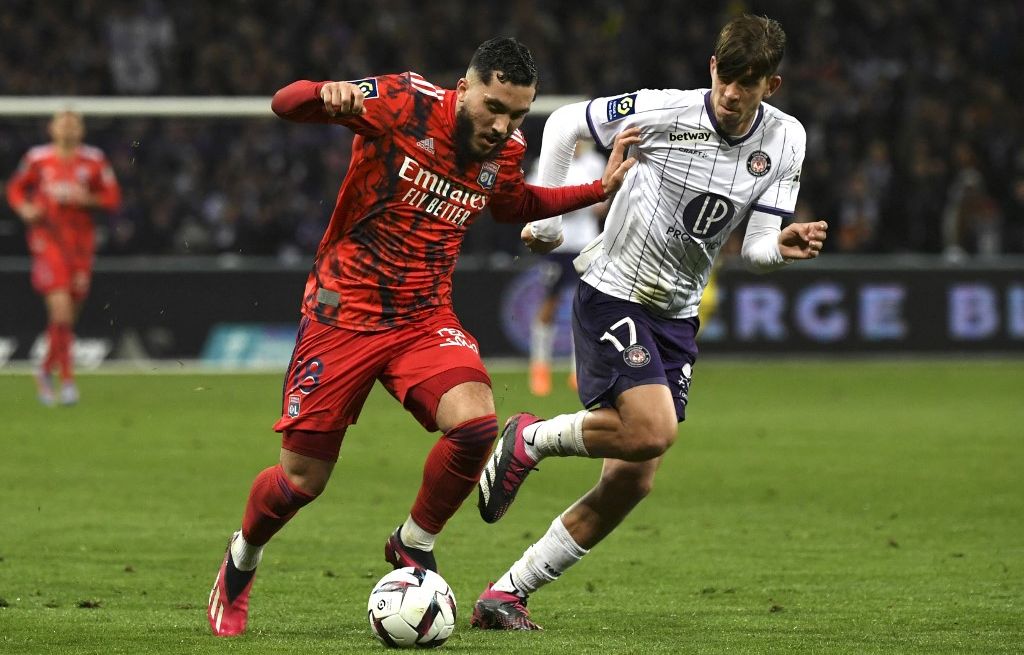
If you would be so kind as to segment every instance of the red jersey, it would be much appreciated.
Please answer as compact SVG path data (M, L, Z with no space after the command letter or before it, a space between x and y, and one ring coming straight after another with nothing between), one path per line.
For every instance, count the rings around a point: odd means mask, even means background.
M116 210L120 204L121 192L113 171L102 151L92 146L81 145L68 157L62 157L54 146L49 144L32 147L22 159L17 170L8 182L6 190L8 201L14 208L29 200L44 209L39 219L29 227L29 243L43 236L54 241L59 246L65 245L69 247L82 242L92 243L93 232L92 209L67 202L77 186L97 196L100 208L110 211Z
M456 91L440 89L413 72L355 80L364 93L364 112L357 116L328 117L319 93L325 82L298 81L274 94L273 110L282 117L302 122L332 122L344 125L355 131L352 159L305 289L302 313L318 321L358 331L375 331L417 320L436 308L451 304L452 273L466 230L488 204L496 221L525 222L570 211L604 199L601 182L559 189L544 189L525 184L520 164L527 144L518 129L493 159L460 165L456 161L455 125Z

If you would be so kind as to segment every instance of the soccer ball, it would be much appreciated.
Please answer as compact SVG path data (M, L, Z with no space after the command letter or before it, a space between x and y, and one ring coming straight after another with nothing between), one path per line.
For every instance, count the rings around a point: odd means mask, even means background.
M384 576L373 588L368 601L368 620L372 631L383 644L391 648L436 647L444 643L454 631L456 616L456 599L447 582L437 573L420 568L404 567L393 571Z

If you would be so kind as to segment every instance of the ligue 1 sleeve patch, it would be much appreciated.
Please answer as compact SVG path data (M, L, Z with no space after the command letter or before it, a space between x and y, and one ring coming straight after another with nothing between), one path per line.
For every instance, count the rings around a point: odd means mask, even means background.
M380 97L379 96L377 80L376 77L350 81L349 83L356 85L364 95L364 99L372 99Z
M636 100L637 94L634 93L609 100L607 106L607 119L609 123L635 113L636 107Z
M478 184L485 189L492 189L496 181L501 166L493 161L488 161L483 163L482 167L477 179Z
M746 166L749 174L756 177L762 177L770 171L772 163L768 154L761 150L757 150L748 157Z

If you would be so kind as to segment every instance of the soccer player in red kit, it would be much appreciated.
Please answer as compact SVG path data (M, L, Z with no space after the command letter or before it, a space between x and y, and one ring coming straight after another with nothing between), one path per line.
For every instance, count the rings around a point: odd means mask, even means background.
M433 550L435 538L475 486L498 431L491 385L475 338L462 327L451 305L452 272L467 228L486 206L498 221L518 222L560 214L601 201L617 190L634 159L624 160L624 149L638 139L633 132L620 135L602 179L574 187L545 188L526 185L520 165L527 146L519 129L536 95L537 73L529 50L513 38L497 38L480 45L455 90L441 89L413 72L377 76L351 82L295 82L276 92L271 107L282 118L299 122L342 124L355 131L352 159L306 286L296 344L284 384L281 416L274 429L283 433L279 463L259 473L252 486L239 531L233 534L210 595L207 618L217 636L237 635L245 630L249 594L264 545L301 508L321 494L333 471L347 427L355 422L376 379L429 431L443 432L426 459L421 487L406 521L385 542L384 557L393 567L414 566L437 571Z
M72 356L73 326L90 287L95 246L95 238L92 214L96 210L116 211L121 202L121 192L112 168L100 149L81 143L84 136L84 123L81 115L72 111L61 111L54 115L49 124L51 143L34 147L25 154L6 188L8 202L26 225L28 246L32 259L31 281L36 291L44 297L48 318L48 350L36 375L39 400L45 405L52 405L57 401L65 405L75 404L80 397L74 381ZM56 371L62 383L58 396L53 385L52 374Z

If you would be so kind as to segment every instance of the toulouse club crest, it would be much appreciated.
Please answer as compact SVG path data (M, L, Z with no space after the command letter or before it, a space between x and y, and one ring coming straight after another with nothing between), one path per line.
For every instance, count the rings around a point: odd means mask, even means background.
M500 167L501 166L493 161L488 161L482 164L480 172L477 179L478 184L485 189L492 189L496 181Z
M762 177L770 171L772 163L768 154L761 150L757 150L748 157L746 166L749 174L756 177Z
M622 355L625 363L631 367L638 368L645 366L651 361L651 356L649 351L642 345L638 344L634 344L624 349Z

